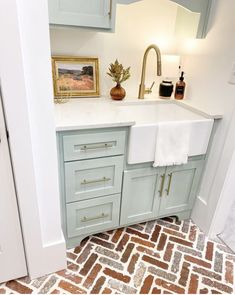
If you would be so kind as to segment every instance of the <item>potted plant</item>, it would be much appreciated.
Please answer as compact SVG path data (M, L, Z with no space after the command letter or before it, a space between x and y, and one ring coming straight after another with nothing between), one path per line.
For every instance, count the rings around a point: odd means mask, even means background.
M111 77L114 82L116 82L116 86L111 89L110 94L111 98L115 100L121 100L125 97L126 93L125 89L121 87L121 83L125 81L130 78L130 67L124 69L123 65L119 63L117 59L116 60L115 62L110 64L109 70L110 71L106 73Z

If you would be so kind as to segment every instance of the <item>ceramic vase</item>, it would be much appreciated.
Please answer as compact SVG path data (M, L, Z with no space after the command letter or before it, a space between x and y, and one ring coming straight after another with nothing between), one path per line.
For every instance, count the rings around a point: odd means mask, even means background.
M121 87L120 83L117 83L117 85L111 89L110 94L111 98L114 100L120 100L124 99L125 95L126 97L126 92L124 88Z

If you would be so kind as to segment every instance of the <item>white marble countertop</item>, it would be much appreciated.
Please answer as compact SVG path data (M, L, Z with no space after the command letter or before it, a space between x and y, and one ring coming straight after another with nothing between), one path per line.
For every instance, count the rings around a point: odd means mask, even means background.
M210 105L203 103L203 105L195 102L191 100L186 99L184 100L180 100L176 101L175 99L176 103L177 103L185 107L186 108L196 111L196 112L209 117L209 118L216 119L222 119L223 117L223 115L221 111L216 108L212 108L211 105Z
M145 99L143 100L127 98L122 101L114 101L109 98L99 97L101 98L84 98L72 99L66 103L59 104L55 104L55 113L56 131L63 131L85 129L130 126L135 125L137 121L141 121L142 114L132 114L127 106L134 105L140 105L173 104L177 104L195 114L194 115L195 119L203 118L214 119L222 119L222 114L210 112L207 110L197 108L191 103L186 100L182 101L178 101L171 99ZM120 106L125 106L125 108L121 108Z

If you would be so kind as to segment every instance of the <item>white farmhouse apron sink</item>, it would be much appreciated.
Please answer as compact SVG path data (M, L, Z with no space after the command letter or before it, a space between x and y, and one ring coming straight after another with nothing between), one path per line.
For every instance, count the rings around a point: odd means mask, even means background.
M207 154L206 153L214 121L213 119L209 119L202 115L194 112L181 106L176 103L165 103L147 102L141 103L126 103L119 106L123 114L137 123L131 127L129 139L128 158L128 164L133 164L149 162L154 162L155 148L157 140L157 130L159 122L190 121L191 123L189 154L188 157Z

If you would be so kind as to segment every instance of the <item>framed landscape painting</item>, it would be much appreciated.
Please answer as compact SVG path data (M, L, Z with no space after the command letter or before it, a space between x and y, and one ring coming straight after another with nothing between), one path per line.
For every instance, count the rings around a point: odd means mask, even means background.
M73 57L61 56L53 56L52 59L53 81L54 83L54 96L57 97L65 96L76 97L96 97L100 95L99 90L99 69L98 58Z

